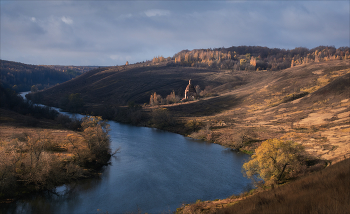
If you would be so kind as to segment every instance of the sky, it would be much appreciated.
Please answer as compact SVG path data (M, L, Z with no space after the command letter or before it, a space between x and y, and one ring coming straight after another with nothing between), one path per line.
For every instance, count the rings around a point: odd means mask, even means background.
M197 1L165 0L161 1L143 0L139 1L133 0L126 1L122 0L96 1L90 0L68 0L62 1L40 0L35 1L25 0L0 0L1 11L0 42L0 59L38 65L86 65L104 66L123 65L126 61L133 63L149 60L156 56L172 57L176 53L182 50L203 49L246 45L251 46L265 46L271 48L293 49L297 47L313 48L322 45L339 47L350 46L350 0L314 1L307 0L295 1L265 1L261 0L229 1Z

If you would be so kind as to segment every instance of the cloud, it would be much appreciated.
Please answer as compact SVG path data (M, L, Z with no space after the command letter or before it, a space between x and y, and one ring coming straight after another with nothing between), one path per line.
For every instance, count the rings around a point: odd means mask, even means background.
M61 19L64 23L69 25L73 24L73 20L71 18L63 16Z
M1 10L0 49L2 59L32 64L108 65L125 64L126 59L131 63L148 60L158 55L171 56L184 49L193 49L253 45L290 49L301 46L309 48L313 48L320 45L349 46L349 1L322 2L306 1L228 1L131 1L0 1Z
M162 16L166 16L170 15L170 11L168 10L152 9L150 10L148 10L144 12L147 17Z
M119 20L120 19L122 20L131 18L134 16L130 13L126 14L123 14L119 16Z
M132 59L132 57L127 55L128 56L117 54L112 55L108 56L111 57L109 58L115 61L122 62L126 63L125 62Z

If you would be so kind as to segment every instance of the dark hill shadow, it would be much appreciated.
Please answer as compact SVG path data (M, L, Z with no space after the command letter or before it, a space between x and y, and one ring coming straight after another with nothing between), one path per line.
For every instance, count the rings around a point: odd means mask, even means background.
M245 97L237 97L234 95L225 95L227 96L222 96L216 97L206 100L200 100L196 102L181 105L173 106L168 107L169 111L175 114L180 114L183 116L209 116L217 114L222 112L222 111L231 109L241 104Z
M350 98L350 73L349 73L335 79L335 80L331 82L325 86L319 89L313 93L311 95L308 99L304 99L303 102L310 103L312 103L324 100L328 100L331 102L339 101L343 99L347 99Z
M176 94L183 98L184 91L189 79L192 79L195 85L199 85L203 89L207 86L217 87L229 82L226 87L232 88L238 85L244 84L243 80L233 75L226 79L222 80L215 79L213 76L219 72L215 70L186 67L171 67L167 66L159 67L155 66L137 67L118 66L98 69L85 73L78 78L72 80L38 93L42 94L43 103L53 106L58 106L60 99L68 94L75 93L80 93L85 103L116 105L125 105L129 102L134 102L139 104L148 103L151 94L155 92L164 98L174 90Z

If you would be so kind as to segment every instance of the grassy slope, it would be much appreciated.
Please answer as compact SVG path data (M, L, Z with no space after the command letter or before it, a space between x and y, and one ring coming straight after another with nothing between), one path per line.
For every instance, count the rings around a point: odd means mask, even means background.
M327 168L321 171L315 172L299 179L273 189L261 191L252 195L245 195L241 197L230 197L232 198L216 201L208 201L200 202L178 209L178 214L212 213L222 214L239 213L243 214L254 213L303 213L348 213L350 209L350 184L349 180L350 172L350 159L346 159Z
M209 133L212 137L211 141L230 147L235 147L238 143L243 143L243 149L252 150L259 144L255 143L270 138L278 138L291 139L303 144L311 154L333 161L338 161L350 156L349 139L350 123L349 114L350 68L349 61L330 61L332 62L315 63L304 66L300 66L273 73L262 73L251 75L248 83L217 97L177 106L168 106L169 111L180 116L186 116L208 125L212 128L206 132L195 133L191 136L200 138ZM306 96L293 100L293 93L295 98L301 94Z
M239 89L223 96L233 96L244 101L229 110L225 110L218 114L210 116L197 118L197 120L206 121L212 125L211 135L217 136L212 140L227 146L235 145L234 141L241 141L243 135L251 138L251 142L246 142L246 149L252 149L260 144L253 140L262 140L270 138L278 138L291 139L304 145L309 153L323 159L331 160L335 164L325 169L270 191L265 191L249 197L227 199L216 201L201 202L184 207L179 213L347 213L349 209L350 189L348 177L350 172L349 162L350 152L349 142L350 124L349 112L350 108L350 67L349 62L332 61L301 66L284 70L280 74L268 79L268 83L264 82L244 85ZM309 92L304 97L286 102L294 94L300 94L304 92ZM196 137L199 133L191 135Z
M203 89L207 86L214 86L213 90L218 96L206 98L200 100L165 106L171 114L185 123L189 120L195 120L208 127L207 131L202 130L198 133L194 133L192 137L202 138L228 147L237 148L237 143L244 150L252 150L263 140L270 138L278 138L291 139L303 144L311 154L333 161L338 161L350 155L349 140L350 121L349 116L349 86L350 60L335 60L331 61L302 65L280 71L271 72L263 71L258 72L214 70L185 67L174 67L168 66L164 63L155 65L150 63L103 68L88 72L72 80L46 90L41 93L46 104L57 105L61 97L70 93L81 93L88 106L111 106L124 105L130 101L134 101L141 104L148 101L151 93L156 92L164 97L173 90L177 91L186 87L188 79L191 79ZM152 108L147 107L143 109L149 112ZM210 135L210 139L205 136Z

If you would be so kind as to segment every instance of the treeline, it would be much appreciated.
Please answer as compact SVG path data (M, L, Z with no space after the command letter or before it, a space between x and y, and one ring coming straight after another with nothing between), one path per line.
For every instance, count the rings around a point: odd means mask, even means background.
M1 60L1 82L8 87L9 87L18 92L27 91L31 90L33 85L39 90L56 85L56 84L64 82L69 80L81 74L82 73L72 70L68 70L64 72L53 69L49 67L43 66L30 65L21 63L14 62L3 60Z
M0 108L6 109L9 110L14 111L23 115L29 115L37 119L42 119L42 118L55 120L54 119L59 115L59 112L48 107L44 107L35 105L31 102L26 101L13 90L12 90L8 88L4 88L0 83Z
M75 113L79 113L84 112L85 108L85 104L80 93L73 93L68 95L66 95L61 98L59 104L60 106L63 110Z
M63 72L70 72L79 73L79 74L87 72L94 69L100 68L100 66L71 66L53 65L39 65L41 66L56 70Z
M206 67L218 69L247 70L282 70L297 65L313 62L318 62L330 60L335 60L350 59L350 47L341 47L337 49L332 46L321 46L311 49L301 47L290 50L280 49L276 48L272 49L266 47L254 46L243 46L233 47L235 46L228 48L204 49L184 50L174 55L175 64L178 65L196 67ZM163 57L162 57L155 57L152 61L169 61Z
M177 103L181 101L181 99L179 95L176 95L174 89L170 94L165 97L167 98L161 98L163 97L155 92L154 93L150 95L150 100L149 105L153 106L169 104Z
M26 101L14 91L8 88L4 88L0 83L0 108L16 112L23 115L30 116L24 123L28 126L34 127L38 125L40 119L44 119L55 120L59 124L68 129L73 130L81 130L81 121L77 119L73 119L65 115L61 114L57 111L49 107L45 106L40 106L36 105L31 101Z

